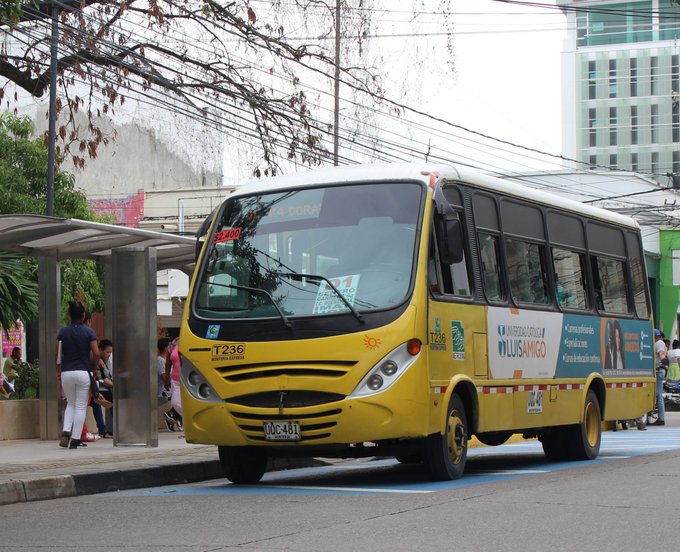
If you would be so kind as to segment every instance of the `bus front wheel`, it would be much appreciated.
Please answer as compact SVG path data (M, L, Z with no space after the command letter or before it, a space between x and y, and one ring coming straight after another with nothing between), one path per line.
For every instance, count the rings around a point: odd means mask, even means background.
M466 463L468 443L468 430L467 417L464 404L459 395L453 395L448 406L446 423L443 435L438 433L428 437L425 447L425 462L433 478L440 480L454 480L462 477Z
M267 462L267 455L263 450L256 447L250 447L246 446L240 447L218 446L219 457L222 469L226 477L232 482L238 484L249 484L259 482L266 470Z

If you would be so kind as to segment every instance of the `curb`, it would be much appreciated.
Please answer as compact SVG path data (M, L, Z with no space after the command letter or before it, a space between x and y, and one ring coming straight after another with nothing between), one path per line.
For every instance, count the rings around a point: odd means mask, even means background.
M0 505L19 503L96 494L142 488L181 484L225 478L219 460L209 460L198 462L116 470L73 475L63 475L31 479L19 479L0 482ZM280 471L289 469L327 465L327 462L314 458L272 459L267 471Z

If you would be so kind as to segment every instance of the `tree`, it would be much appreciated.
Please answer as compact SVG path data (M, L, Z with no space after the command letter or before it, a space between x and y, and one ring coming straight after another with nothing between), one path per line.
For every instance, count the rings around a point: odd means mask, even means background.
M28 258L21 256L0 251L0 305L0 327L6 331L14 327L17 320L30 321L38 314L38 292L34 274L34 268Z
M41 139L30 139L33 127L29 117L18 117L5 112L0 114L0 214L13 214L17 213L44 214L46 210L47 168L47 151ZM37 312L38 304L36 269L35 261L30 258L2 253L0 259L0 327L9 328L18 318L28 323ZM61 263L63 292L65 299L80 294L90 310L103 310L103 279L95 262L82 260L66 260ZM96 218L89 208L84 194L75 188L73 176L56 170L54 213L59 217L92 220Z
M287 3L276 0L262 19L247 0L224 1L210 0L61 0L58 72L61 90L58 108L67 122L59 128L60 154L71 156L77 166L83 166L86 156L96 157L98 146L110 139L95 124L96 116L115 112L130 94L138 95L186 115L203 118L211 124L259 144L260 156L252 170L256 175L277 173L282 158L317 165L329 156L324 138L330 125L313 113L308 97L311 87L303 87L300 75L308 76L323 89L330 90L334 72L333 42L317 39L334 33L332 24L313 29L316 39L288 40L284 23ZM0 76L36 98L46 95L49 87L49 25L52 2L0 0L6 23L14 39L0 54ZM363 65L341 68L342 81L350 89L375 96L379 88L375 75ZM333 0L294 0L296 27L302 28L309 12L324 13L325 21L332 21L334 10ZM362 53L370 17L370 0L358 0L360 17L350 19L357 37L352 41ZM90 122L87 129L79 128L74 114L84 110ZM0 81L0 101L10 99Z

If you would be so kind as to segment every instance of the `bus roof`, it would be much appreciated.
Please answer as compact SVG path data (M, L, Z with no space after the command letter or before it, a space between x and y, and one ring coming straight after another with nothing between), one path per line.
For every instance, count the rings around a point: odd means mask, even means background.
M552 206L582 215L623 226L638 228L638 223L630 217L560 196L532 188L511 179L495 177L465 166L422 163L395 163L391 164L367 164L327 168L262 179L250 182L238 187L229 197L234 197L297 188L302 188L314 185L360 183L369 184L381 181L393 181L414 180L428 184L433 176L441 180L449 180L465 182L479 189L506 194L540 204Z

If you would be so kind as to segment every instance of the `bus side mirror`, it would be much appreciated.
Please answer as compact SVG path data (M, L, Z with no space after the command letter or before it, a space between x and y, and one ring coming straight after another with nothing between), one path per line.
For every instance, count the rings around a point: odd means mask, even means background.
M448 215L441 217L437 217L436 226L437 243L441 262L445 264L455 264L461 262L464 256L463 245L463 235L461 223L457 216L453 215Z

